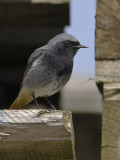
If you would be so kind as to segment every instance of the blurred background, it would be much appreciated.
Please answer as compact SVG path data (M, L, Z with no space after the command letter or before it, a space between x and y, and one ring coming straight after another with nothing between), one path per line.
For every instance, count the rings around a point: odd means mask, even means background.
M69 33L75 36L80 42L80 43L89 47L88 49L80 49L77 54L74 61L74 67L72 77L68 83L61 92L49 98L55 106L59 109L67 110L71 110L73 114L73 121L75 133L76 150L76 154L77 160L100 160L101 131L101 111L102 113L101 100L102 98L100 94L96 85L95 78L95 60L94 56L95 52L95 24L96 4L96 0L70 0L17 0L0 0L0 61L0 108L2 109L9 108L10 105L16 97L19 91L28 58L35 49L45 44L50 39L57 34L64 32Z

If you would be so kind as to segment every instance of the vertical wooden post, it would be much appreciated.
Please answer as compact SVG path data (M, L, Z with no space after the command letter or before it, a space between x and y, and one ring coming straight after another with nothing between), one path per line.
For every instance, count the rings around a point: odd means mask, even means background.
M96 79L98 84L102 82L103 97L104 101L103 102L102 125L102 142L101 149L102 153L101 156L101 160L119 160L120 158L120 1L118 0L108 1L110 0L98 0L97 3L96 24L96 45L95 49L96 67Z

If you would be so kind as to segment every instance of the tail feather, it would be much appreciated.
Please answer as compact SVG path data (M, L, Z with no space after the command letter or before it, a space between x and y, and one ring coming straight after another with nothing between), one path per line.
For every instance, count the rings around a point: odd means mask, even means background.
M26 89L24 88L22 88L18 96L12 104L9 109L24 109L28 103L30 103L33 99L30 92Z

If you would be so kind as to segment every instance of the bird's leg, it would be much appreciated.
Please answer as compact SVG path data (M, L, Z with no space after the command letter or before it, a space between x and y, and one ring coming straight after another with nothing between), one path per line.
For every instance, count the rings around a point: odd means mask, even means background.
M56 109L53 104L49 101L47 97L44 97L44 98L54 111L55 109L56 111Z
M33 99L35 102L38 108L39 108L39 105L35 97L34 92L32 92L32 95Z

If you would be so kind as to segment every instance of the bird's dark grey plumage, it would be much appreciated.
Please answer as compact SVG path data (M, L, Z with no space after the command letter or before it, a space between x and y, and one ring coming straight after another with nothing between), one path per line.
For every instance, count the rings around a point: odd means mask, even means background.
M56 36L49 41L48 41L47 45L46 45L35 50L35 51L30 57L28 61L28 64L25 73L22 85L28 87L33 94L34 91L35 97L41 96L39 97L45 97L50 96L54 94L60 90L68 81L70 78L72 72L73 64L73 59L76 53L80 47L83 47L76 38L71 35L64 33L63 33Z
M77 39L73 36L69 34L63 33L56 36L50 40L48 42L46 45L35 50L28 60L27 69L26 67L22 84L22 88L17 98L11 107L10 106L11 109L16 108L21 108L17 106L19 105L21 101L20 97L25 97L23 96L29 95L29 100L28 100L21 98L25 101L26 105L32 98L30 96L31 94L33 98L42 97L47 97L52 95L61 90L64 86L69 80L72 72L73 66L73 59L79 48L86 48L85 46L81 45ZM23 101L22 104L23 106Z

